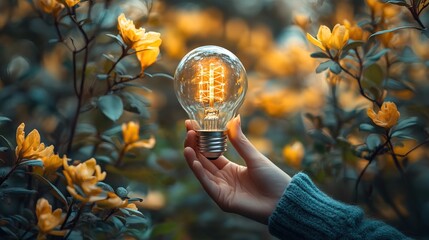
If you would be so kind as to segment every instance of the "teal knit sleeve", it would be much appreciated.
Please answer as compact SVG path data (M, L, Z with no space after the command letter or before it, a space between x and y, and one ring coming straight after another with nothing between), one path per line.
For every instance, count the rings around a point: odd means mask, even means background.
M281 239L408 239L394 228L380 221L365 219L363 211L358 207L345 204L331 198L322 192L317 188L305 173L299 173L295 175L279 201L276 208L269 219L269 230L271 234Z

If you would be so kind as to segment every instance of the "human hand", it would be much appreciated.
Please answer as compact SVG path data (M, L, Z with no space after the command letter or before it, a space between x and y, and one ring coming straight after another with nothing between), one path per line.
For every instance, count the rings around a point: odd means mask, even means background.
M290 176L285 173L259 152L248 140L242 132L241 128L240 115L229 122L228 138L236 150L245 161L247 166L239 165L222 156L215 160L209 160L199 153L197 145L197 134L192 128L190 120L185 122L188 131L185 143L184 155L191 169L205 190L223 211L236 213L267 225L269 217L274 210L278 201L291 180Z

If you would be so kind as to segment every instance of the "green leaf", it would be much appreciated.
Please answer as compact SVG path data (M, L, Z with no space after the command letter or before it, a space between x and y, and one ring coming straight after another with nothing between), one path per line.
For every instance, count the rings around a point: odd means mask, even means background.
M13 148L14 150L14 148L7 138L6 138L2 135L0 135L0 142L1 146L5 146L12 150Z
M109 54L103 54L101 55L112 62L115 62L116 61L113 55Z
M115 95L104 95L106 96L101 96L98 100L98 105L102 113L107 117L113 121L115 121L119 119L123 112L123 106L122 99L119 97Z
M150 114L148 110L148 105L149 107L150 103L142 94L138 94L134 92L128 91L122 91L121 94L124 100L125 104L125 110L136 113L143 117L144 118L149 118Z
M379 65L377 64L373 64L364 69L363 75L364 77L364 81L366 80L370 82L372 84L368 84L371 85L369 86L380 87L384 78L383 71Z
M126 218L126 224L135 225L137 224L142 225L147 225L148 223L147 219L141 217L135 216L130 216Z
M11 119L10 119L6 117L0 116L0 124L3 124L5 122L11 122Z
M334 63L333 65L329 67L330 71L335 74L337 74L341 73L342 69L341 68L337 63Z
M365 59L364 62L364 67L367 67L375 63L376 62L383 56L391 50L387 48L386 48L384 49L383 49L377 53L375 53L371 55L368 54Z
M29 194L35 194L38 192L35 190L30 190L25 188L13 187L9 188L0 188L0 193L5 194L24 194L22 195Z
M41 182L50 187L51 188L50 193L59 200L68 208L68 204L67 200L60 190L48 180L42 176L38 174L34 173L29 173Z
M21 162L18 164L21 166L36 166L43 167L43 161L41 160L25 160Z
M312 53L310 56L313 58L329 58L329 57L326 53L322 52L314 52L316 53Z
M377 134L370 134L366 139L366 144L369 150L371 150L371 151L377 148L381 143L380 136Z
M123 48L126 48L126 44L124 43L122 39L119 35L107 34L106 34L107 36L112 38L116 40L119 45Z
M335 144L335 140L330 136L322 131L318 129L311 129L313 130L309 130L308 133L314 140L323 144L331 144L329 145Z
M408 3L404 0L385 0L382 2L387 3L393 4L401 6L409 7Z
M411 117L404 120L398 122L398 124L391 130L399 130L413 126L417 125L419 120L418 119L417 117Z
M15 232L11 230L6 226L0 226L0 230L1 230L6 233L8 237L7 239L13 238L14 239L20 239L16 234Z
M408 85L401 81L399 81L395 79L389 78L390 79L385 79L383 83L383 87L386 89L393 90L411 90L413 91L414 89Z
M342 50L343 53L347 53L348 51L352 49L356 49L356 48L361 46L366 42L362 41L349 40L349 42L344 47Z
M370 38L383 34L396 31L404 29L413 29L422 30L421 28L414 26L402 26L398 27L390 29L380 31L376 32L371 35L370 35L369 39Z
M363 123L361 124L360 124L359 128L361 131L370 132L376 132L376 128L372 125L367 123Z
M331 60L329 60L320 64L319 65L316 69L316 73L320 73L326 70L332 66L333 64L337 64Z

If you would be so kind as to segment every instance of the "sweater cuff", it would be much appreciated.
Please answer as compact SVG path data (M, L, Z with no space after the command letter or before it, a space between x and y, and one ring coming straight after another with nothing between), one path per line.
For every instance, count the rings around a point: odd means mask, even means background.
M356 227L363 220L363 213L361 209L357 207L344 204L329 197L317 188L306 174L302 173L298 173L292 179L269 219L269 230L271 234L281 239L287 238L290 239L338 239L344 234Z

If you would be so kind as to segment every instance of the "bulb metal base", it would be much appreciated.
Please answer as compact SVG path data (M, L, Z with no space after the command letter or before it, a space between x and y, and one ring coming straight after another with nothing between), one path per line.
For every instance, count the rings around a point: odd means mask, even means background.
M199 130L201 131L197 131L198 137L198 146L200 153L202 153L206 158L210 160L214 160L221 156L223 152L227 151L227 136L226 131L209 131Z

